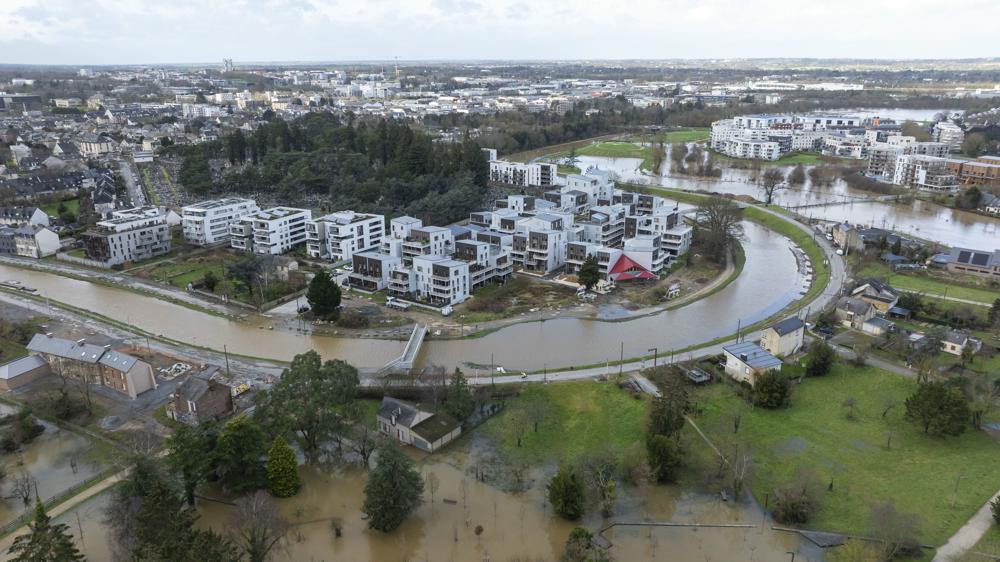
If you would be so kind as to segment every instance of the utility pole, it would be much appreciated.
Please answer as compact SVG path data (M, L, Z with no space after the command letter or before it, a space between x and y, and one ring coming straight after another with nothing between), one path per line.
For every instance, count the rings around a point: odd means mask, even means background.
M226 364L226 367L227 377L231 376L230 366L227 347L224 343L224 352Z
M623 361L624 349L624 345L623 341L621 342L620 343L620 354L619 373L619 377L620 379L623 374Z
M736 334L736 343L740 343L741 322L741 319L738 319L738 326Z
M653 352L653 368L655 369L657 365L657 361L658 349L657 347L652 347L654 348L650 348L646 351L650 351Z
M494 355L495 354L491 353L491 366L490 370L491 378L491 384L494 388L495 390L495 380L494 378L495 374Z

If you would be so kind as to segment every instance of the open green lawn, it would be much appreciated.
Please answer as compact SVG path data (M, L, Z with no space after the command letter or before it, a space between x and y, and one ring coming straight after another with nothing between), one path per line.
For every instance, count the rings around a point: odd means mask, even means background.
M875 277L887 280L892 286L902 289L921 292L931 296L942 296L946 294L951 297L992 304L995 299L1000 298L1000 291L963 284L965 280L957 277L948 278L948 274L944 272L933 275L928 272L914 272L898 273L894 272L886 265L879 263L870 263L857 272L859 277Z
M620 158L637 158L644 159L649 156L649 148L630 142L599 142L584 147L577 150L577 154L581 155L590 156Z
M971 550L972 552L967 556L960 559L961 562L968 562L989 560L989 558L978 556L971 553L981 553L987 555L996 559L1000 559L1000 526L992 525L983 536Z
M71 198L73 199L68 199L61 202L54 202L39 206L42 211L51 216L57 216L60 214L58 209L61 204L65 206L67 211L77 215L79 212L80 203L79 198Z
M569 383L527 386L519 397L510 400L505 410L484 424L483 430L498 440L501 451L516 460L533 463L576 459L581 453L596 451L608 447L620 451L643 439L648 402L645 398L637 398L620 389L612 382L581 381ZM523 436L521 447L517 447L512 419L523 415L533 402L548 415L539 425L537 434L529 421Z
M570 165L562 164L557 164L557 173L561 175L578 174L582 173L580 167Z
M986 434L969 429L959 437L938 438L924 435L916 425L905 420L903 402L918 385L915 381L870 367L860 368L838 365L829 376L807 380L794 388L790 407L780 411L750 410L729 385L715 385L698 391L696 398L705 412L695 420L713 441L730 446L737 443L751 447L755 469L755 480L751 487L758 500L789 479L798 467L811 467L824 485L833 480L833 491L824 492L818 515L807 524L808 528L866 535L871 502L892 500L901 511L917 513L922 519L922 541L940 545L958 528L1000 487L1000 446ZM843 403L849 398L856 399L856 421L848 421ZM743 412L739 432L734 435L733 418L737 412ZM881 412L889 400L900 402L882 419ZM961 476L961 485L956 499L955 482ZM890 449L886 446L889 433L893 434Z
M694 142L706 140L710 138L711 131L710 128L688 128L678 130L668 131L659 135L660 139L667 143Z

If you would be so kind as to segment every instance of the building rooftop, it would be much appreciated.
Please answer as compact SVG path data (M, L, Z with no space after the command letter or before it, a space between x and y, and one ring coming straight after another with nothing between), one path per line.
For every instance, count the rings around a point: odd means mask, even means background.
M797 331L805 326L804 322L797 316L793 316L772 324L770 327L777 332L780 337L790 333Z
M756 344L749 342L742 342L722 347L724 351L736 357L750 367L756 369L764 369L776 367L781 365L781 361L777 358L761 348Z
M0 379L5 380L10 380L47 364L45 359L38 355L29 355L14 360L0 366Z

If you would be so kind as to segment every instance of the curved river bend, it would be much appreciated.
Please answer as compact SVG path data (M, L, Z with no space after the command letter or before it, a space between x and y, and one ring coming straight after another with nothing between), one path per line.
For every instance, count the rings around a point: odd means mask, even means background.
M746 264L741 276L721 291L678 309L628 321L612 322L574 318L527 322L509 326L477 339L426 341L418 364L452 368L469 363L489 364L492 353L496 364L512 369L537 369L596 363L617 359L623 343L625 357L641 356L654 346L664 353L734 333L740 322L745 326L774 314L798 298L808 284L791 249L793 244L786 238L753 223L746 222L744 244ZM302 335L291 331L265 329L259 325L225 319L129 291L46 273L0 265L0 280L17 280L39 290L38 294L180 342L251 356L285 360L312 348L327 358L341 358L361 368L377 369L402 352L403 342L390 340Z

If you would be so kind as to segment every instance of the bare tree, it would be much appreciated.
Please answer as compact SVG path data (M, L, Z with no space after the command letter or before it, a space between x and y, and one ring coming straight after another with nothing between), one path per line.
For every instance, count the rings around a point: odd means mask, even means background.
M715 261L720 263L725 261L733 245L743 237L742 216L742 209L733 201L719 197L712 197L700 206L697 216L697 224L704 238L706 254Z
M870 526L873 537L882 544L882 560L891 560L900 555L918 552L920 548L919 536L920 532L920 521L919 516L898 511L892 502L880 503L873 504L871 508Z
M370 466L370 460L378 446L377 431L367 423L362 422L359 427L354 433L350 443L350 449L361 457L362 463L366 469Z
M526 412L521 409L514 409L508 413L506 417L507 426L511 433L516 439L517 448L521 446L522 439L526 430L528 423L528 418Z
M762 174L761 185L765 195L765 204L770 205L773 201L774 195L785 178L784 174L779 170L775 168L770 168Z
M230 528L233 540L245 552L248 562L264 562L269 559L273 551L289 531L290 525L280 514L274 501L266 492L260 490L236 500L236 509L231 518Z
M729 464L734 500L739 501L742 492L753 471L753 462L752 457L747 447L737 447Z
M21 471L13 482L11 489L12 497L20 498L25 507L29 506L36 489L37 482L33 476L27 471Z
M531 423L533 427L533 431L537 433L539 424L547 420L550 414L549 405L544 398L540 394L534 393L522 399L522 405L527 421Z
M851 421L856 420L856 414L855 409L857 404L857 400L853 397L848 397L843 401L842 405L846 411L846 418Z
M613 451L607 449L586 455L580 460L581 471L585 484L598 496L600 503L601 513L606 517L611 516L616 496L616 483L615 476L617 472L619 461Z

